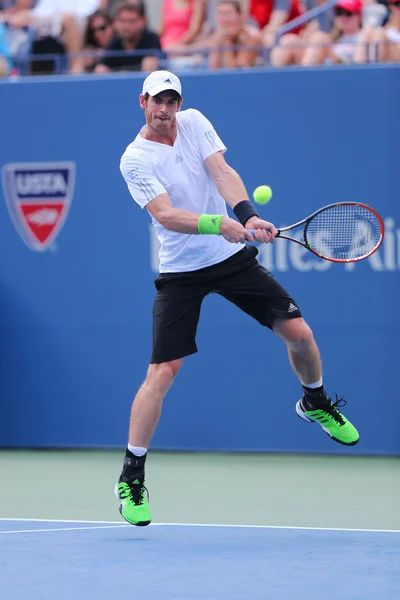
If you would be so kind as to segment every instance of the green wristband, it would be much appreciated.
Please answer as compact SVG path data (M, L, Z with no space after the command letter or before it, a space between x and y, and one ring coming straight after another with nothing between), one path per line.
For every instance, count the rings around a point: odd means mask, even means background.
M211 234L220 235L220 231L221 223L224 215L201 214L199 218L198 225L198 230L199 234Z

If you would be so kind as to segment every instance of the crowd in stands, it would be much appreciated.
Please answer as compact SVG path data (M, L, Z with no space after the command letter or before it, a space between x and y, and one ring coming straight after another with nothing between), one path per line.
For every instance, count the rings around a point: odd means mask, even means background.
M311 65L376 61L400 62L400 0L339 0L333 5L300 24L298 17L316 13L319 6L326 4L326 0L161 0L158 32L148 27L148 11L152 0L105 0L0 0L0 77L18 71L29 74L64 72L102 74L115 71L150 71L161 67L178 71L184 68L232 69L259 66Z

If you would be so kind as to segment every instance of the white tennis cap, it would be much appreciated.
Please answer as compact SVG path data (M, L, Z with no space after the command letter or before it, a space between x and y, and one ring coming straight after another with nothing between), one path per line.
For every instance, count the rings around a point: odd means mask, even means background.
M154 96L166 90L172 90L178 93L182 98L182 88L181 83L178 77L172 73L167 71L159 70L151 73L145 80L143 84L142 93L144 96L147 92L150 96Z

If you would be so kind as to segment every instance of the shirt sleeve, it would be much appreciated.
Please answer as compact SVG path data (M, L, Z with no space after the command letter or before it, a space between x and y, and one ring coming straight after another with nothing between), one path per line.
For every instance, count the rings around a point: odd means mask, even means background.
M193 118L195 122L196 134L199 145L201 155L204 160L211 155L219 151L225 152L227 149L218 135L210 121L199 111L193 110Z
M127 184L130 194L140 207L143 208L152 200L163 193L167 193L164 187L155 176L153 172L152 166L143 156L129 156L123 155L120 165L121 172Z

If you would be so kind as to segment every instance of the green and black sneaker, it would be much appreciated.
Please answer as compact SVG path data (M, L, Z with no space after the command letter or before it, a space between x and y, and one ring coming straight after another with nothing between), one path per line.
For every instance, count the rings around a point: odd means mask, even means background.
M300 401L296 403L296 412L299 417L308 422L318 422L327 435L335 441L344 445L352 446L358 443L359 439L359 434L356 428L344 416L337 407L345 406L346 402L343 397L340 400L336 394L336 402L332 402L331 398L327 398L325 403L317 408L311 404L305 393Z
M119 507L119 511L122 517L129 523L136 526L148 526L151 522L151 516L148 501L148 492L143 482L135 475L131 477L120 481L115 486L114 492L120 503Z

